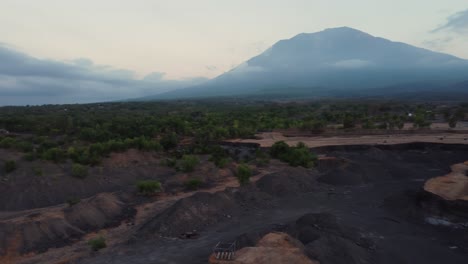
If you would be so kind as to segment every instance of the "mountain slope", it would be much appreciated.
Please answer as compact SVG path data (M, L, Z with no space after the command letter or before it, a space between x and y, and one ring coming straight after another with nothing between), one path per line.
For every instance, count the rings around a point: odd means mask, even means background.
M305 34L300 34L290 39L279 41L266 51L228 72L202 85L163 94L156 98L201 97L258 94L268 94L272 92L293 92L297 90L314 97L319 89L325 96L327 91L340 90L340 93L354 92L364 89L377 88L381 90L385 87L397 85L409 90L415 83L441 87L468 80L468 61L453 56L416 47L406 44L372 36L366 33L350 28L344 27L329 29L317 33Z

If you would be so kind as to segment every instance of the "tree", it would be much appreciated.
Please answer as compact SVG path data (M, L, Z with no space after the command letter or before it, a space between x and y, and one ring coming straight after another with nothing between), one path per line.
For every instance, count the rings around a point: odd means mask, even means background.
M448 123L450 128L455 128L457 124L457 122L458 122L456 117L454 116L452 116L449 120L449 122Z
M252 170L251 169L248 165L244 164L240 164L237 168L236 176L240 184L241 185L245 185L249 183L250 182L250 178L252 174Z
M161 191L161 184L159 181L153 180L146 180L144 181L138 181L136 185L139 193L143 195L152 195L160 191Z
M199 161L198 157L197 157L193 155L184 155L181 160L180 165L180 169L184 172L192 172L197 165L198 165L200 161Z
M83 179L87 177L88 173L88 169L86 166L79 164L76 163L72 165L72 175L73 177Z
M88 245L90 246L93 251L99 251L99 250L107 247L106 242L104 237L98 237L93 239L92 239L88 241Z
M279 142L275 142L270 149L270 155L274 158L281 159L281 158L284 154L288 153L290 148L288 144L283 141L277 141Z
M4 166L5 172L8 173L12 172L12 171L16 170L17 166L16 167L16 162L13 160L7 160L6 162L5 160Z
M351 115L347 114L346 114L343 121L343 128L346 129L354 128L355 126L355 120Z
M160 143L162 146L166 151L174 148L177 147L178 141L177 136L175 133L171 133L165 135L161 138Z

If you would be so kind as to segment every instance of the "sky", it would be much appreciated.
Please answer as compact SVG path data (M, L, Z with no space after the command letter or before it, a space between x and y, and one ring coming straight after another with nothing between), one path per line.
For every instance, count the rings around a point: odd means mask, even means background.
M265 50L281 39L287 39L304 32L311 33L334 27L346 26L355 28L377 36L451 54L468 59L468 4L466 0L429 1L425 0L352 0L287 0L107 0L0 0L0 104L24 104L38 102L57 103L80 102L137 97L199 83L206 78L212 78L229 70Z

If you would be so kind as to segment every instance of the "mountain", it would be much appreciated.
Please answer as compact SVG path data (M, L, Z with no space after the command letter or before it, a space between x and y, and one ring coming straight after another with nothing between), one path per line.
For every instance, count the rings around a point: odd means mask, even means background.
M329 96L365 95L369 94L384 95L392 91L386 87L397 87L402 92L409 91L417 86L418 93L423 91L426 85L430 91L438 91L468 80L468 60L461 59L451 55L436 52L373 36L361 31L346 27L327 29L321 32L306 34L300 34L290 39L280 41L258 56L254 57L230 71L223 74L201 85L170 92L156 96L161 99L199 97L250 95Z

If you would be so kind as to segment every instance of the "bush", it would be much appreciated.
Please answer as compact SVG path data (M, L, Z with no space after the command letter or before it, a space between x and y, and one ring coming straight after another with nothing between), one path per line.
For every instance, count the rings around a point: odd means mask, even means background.
M197 165L198 165L200 161L199 161L198 157L197 157L193 155L184 155L181 160L180 165L180 170L184 172L192 172Z
M5 160L4 166L5 172L8 173L12 172L12 171L16 170L17 166L16 167L16 162L12 160L7 160L6 162Z
M281 159L281 155L282 156L288 153L290 148L288 144L283 141L277 141L279 142L275 142L270 149L270 155L275 158Z
M89 240L88 243L93 251L99 251L99 250L107 247L106 242L104 237L97 237L97 238Z
M161 160L161 165L164 166L170 167L173 168L177 165L177 161L176 159L172 159L168 158L166 159L162 161Z
M147 180L143 181L139 181L136 185L139 193L145 195L151 195L161 191L161 185L159 181L151 180Z
M251 169L248 165L242 164L240 164L237 168L237 170L236 175L241 186L249 183L252 173Z
M255 154L256 164L259 166L265 166L269 164L270 160L268 154L259 149L258 149Z
M302 166L308 168L314 166L314 162L316 161L317 157L313 154L303 142L299 142L295 147L290 147L282 141L280 141L275 143L272 147L270 151L271 155L276 158L280 159L281 161L286 162L291 166ZM273 146L276 147L273 149Z
M186 185L185 183L187 189L190 190L197 190L203 183L203 181L199 179L195 178L194 179L190 179L190 180L186 182Z
M64 161L66 157L66 152L59 148L51 148L47 150L42 154L42 158L45 160L53 161L56 162L60 162Z
M170 133L172 134L168 134L162 137L160 141L160 144L166 151L174 148L177 147L178 142L177 135L174 133Z
M228 163L229 163L229 159L227 158L215 158L213 159L215 166L217 166L219 168L225 168Z
M73 177L83 179L87 177L88 173L88 168L85 166L80 164L76 164L76 163L72 165L72 175Z
M77 204L81 201L79 198L69 198L71 199L67 199L67 203L68 203L70 207Z
M41 168L36 167L32 169L34 170L33 171L36 176L43 176L43 172Z
M36 154L33 152L29 152L27 153L22 157L27 161L34 161L36 158Z

